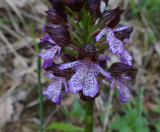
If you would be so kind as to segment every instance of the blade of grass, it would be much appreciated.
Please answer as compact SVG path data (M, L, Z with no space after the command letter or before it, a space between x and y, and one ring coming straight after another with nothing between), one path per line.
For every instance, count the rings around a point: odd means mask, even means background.
M33 41L35 50L37 54L37 58L38 58L37 61L37 74L38 88L40 103L40 132L44 131L43 130L43 99L41 87L41 74L40 70L41 64L41 60L40 56L38 56L39 50L38 44L37 44L34 30L34 26L32 22L31 26L32 32Z

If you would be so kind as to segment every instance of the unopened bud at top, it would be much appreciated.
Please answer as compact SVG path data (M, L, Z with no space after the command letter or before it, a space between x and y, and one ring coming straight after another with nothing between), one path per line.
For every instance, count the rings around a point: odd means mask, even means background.
M76 11L74 12L80 11L83 6L85 0L63 0L63 1L67 7L68 6L71 10Z
M59 12L63 12L65 8L63 4L62 0L49 0L50 3L55 10Z
M102 0L88 0L88 1L87 5L90 12L95 15L99 17L102 15L106 8L106 3Z
M47 13L48 17L53 24L57 24L61 23L65 21L67 17L65 13L58 12L58 11L52 8L48 9L50 10L44 11Z
M103 14L103 15L100 19L99 21L100 25L104 27L105 26L106 27L113 28L118 25L118 22L119 24L121 14L125 11L121 9L118 8L120 7L115 8L117 9L110 10L106 10Z

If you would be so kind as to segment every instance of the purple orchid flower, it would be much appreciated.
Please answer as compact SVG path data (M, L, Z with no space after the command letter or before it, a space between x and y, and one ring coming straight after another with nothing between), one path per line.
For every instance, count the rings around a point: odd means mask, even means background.
M130 96L130 92L128 87L126 86L124 81L127 80L131 80L131 78L127 76L122 76L118 78L109 78L111 79L106 78L105 80L107 81L112 80L111 85L110 83L110 88L113 89L113 86L116 81L117 83L117 89L119 93L119 97L121 102L124 103L129 101L127 100Z
M99 87L97 81L96 76L100 73L109 78L110 78L110 73L104 70L98 65L95 63L90 61L86 61L82 60L83 61L77 61L69 63L61 64L59 68L61 70L73 67L76 72L71 78L68 82L69 87L69 91L73 92L74 93L78 92L82 90L83 94L86 96L94 97L99 91Z
M45 94L49 100L50 99L53 100L51 101L60 105L61 103L61 97L62 83L63 83L65 87L66 93L68 93L68 89L67 84L65 78L61 77L55 77L52 73L48 73L47 76L49 78L55 79L55 81L50 84L45 91L42 92L44 96Z
M119 97L122 103L127 102L129 101L127 99L129 98L130 94L129 88L125 85L125 80L131 80L131 78L127 76L125 76L121 75L129 72L137 70L131 66L120 62L115 62L117 63L113 63L110 68L109 71L111 72L111 76L113 77L109 78L105 78L105 81L109 81L112 80L111 85L110 83L110 88L113 89L113 86L116 81L117 83L117 89L119 93Z
M125 26L114 28L113 29L109 28L104 28L96 37L96 41L99 41L102 36L106 35L107 38L106 39L107 43L108 42L110 49L113 54L122 53L124 49L124 45L122 41L116 38L114 33L117 32L127 29L127 28L131 26L126 25Z
M61 47L54 42L50 37L48 33L47 32L41 41L42 42L44 42L45 44L46 41L50 43L51 44L53 44L53 46L45 51L44 53L39 53L39 56L43 59L45 59L44 63L41 65L41 69L44 68L46 68L52 65L52 61L57 51L58 51L58 55L56 59L57 61L60 55ZM53 25L54 27L53 23L52 25L48 25L52 27ZM45 30L45 28L42 28L42 30Z

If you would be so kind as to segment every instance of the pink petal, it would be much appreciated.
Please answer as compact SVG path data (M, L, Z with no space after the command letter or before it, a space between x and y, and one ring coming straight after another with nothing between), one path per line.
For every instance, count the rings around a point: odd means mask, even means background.
M123 81L121 81L117 80L117 89L121 95L122 96L124 96L122 97L126 99L130 97L130 92L128 88Z
M69 87L69 91L73 92L74 93L75 93L83 89L83 84L85 73L83 69L84 68L80 68L71 78L68 82Z
M45 60L43 64L41 65L41 69L46 68L50 66L52 66L53 59L52 58L50 59Z
M122 76L122 79L127 80L132 80L132 78L128 76Z
M64 77L63 81L65 88L67 94L69 91L69 89L66 82L66 79Z
M52 79L57 78L51 73L49 73L48 72L47 77Z
M61 48L58 49L58 54L56 58L57 61L60 55Z
M112 90L115 82L115 79L113 79L110 85L110 87Z
M57 50L61 49L61 47L57 45L55 45L55 46L47 50L45 50L47 51L43 53L39 53L39 56L41 56L41 58L45 59L49 59L54 58L55 54L56 54Z
M121 41L115 37L113 31L109 31L107 37L107 41L111 50L111 51L113 54L120 53L123 51L123 45L122 41Z
M96 38L96 42L97 40L98 42L105 33L106 29L104 29L96 36L95 40Z
M42 92L44 94L42 95L47 95L47 98L50 99L55 103L60 104L61 102L61 94L62 84L62 80L63 79L59 78L57 79L52 83L48 86L46 90Z
M96 96L96 95L99 91L99 87L95 76L92 74L87 74L84 78L83 89L83 93L85 96L89 96L92 97Z
M77 66L78 65L82 63L81 61L73 61L75 62L65 63L60 65L59 69L61 70L66 69Z
M41 41L43 41L41 42L47 41L53 44L56 44L50 37L48 33L47 32Z
M118 32L126 29L130 27L129 25L126 25L116 28L113 29L114 32Z
M127 50L124 50L120 55L119 57L121 61L122 62L129 65L132 65L132 62L133 58L129 53Z
M98 65L96 63L95 66L96 64L96 69L102 74L108 78L110 78L110 73L107 71L106 71Z

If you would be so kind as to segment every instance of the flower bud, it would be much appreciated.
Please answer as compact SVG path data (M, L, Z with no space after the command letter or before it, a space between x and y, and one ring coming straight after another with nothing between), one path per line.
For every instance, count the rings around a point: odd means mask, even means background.
M119 40L123 41L130 38L130 35L133 30L133 27L130 27L126 29L118 32L115 32L115 34L116 38L121 39Z
M53 24L59 24L60 22L64 22L65 21L67 17L65 13L61 14L63 13L58 13L55 9L51 8L49 10L45 11L47 13L48 17Z
M100 0L88 0L88 8L91 13L99 17L102 15L106 8L106 3L104 1Z
M76 12L80 11L83 6L84 2L84 0L63 0L66 6L67 6L72 10Z
M110 68L109 71L111 73L112 77L118 77L125 73L136 71L136 69L131 66L120 62L115 62L117 63L113 63Z
M118 8L120 7L115 8L117 9L110 10L106 10L101 18L100 17L99 23L102 27L106 27L113 28L119 23L121 14L125 11L121 9Z
M97 52L95 47L93 46L95 45L88 44L84 46L79 49L78 56L78 60L81 60L88 59L94 62L97 62L98 60L98 52Z
M63 12L65 8L62 2L62 0L49 0L50 3L55 10L59 12Z
M45 26L45 28L46 32L50 35L51 39L57 44L62 47L64 47L70 43L70 38L71 38L69 33L67 29L68 28L63 27L65 26L61 26L55 27Z

